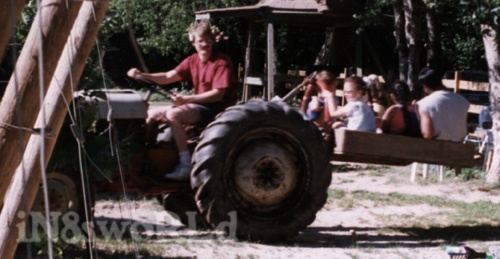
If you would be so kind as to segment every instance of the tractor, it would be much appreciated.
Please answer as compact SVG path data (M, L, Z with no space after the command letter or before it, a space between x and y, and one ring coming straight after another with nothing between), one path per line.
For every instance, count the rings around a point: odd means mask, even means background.
M327 190L331 182L330 154L320 131L302 112L282 101L251 100L228 108L207 125L194 125L187 128L192 156L193 169L189 181L168 181L162 178L164 174L172 170L178 162L178 154L167 125L159 125L156 143L145 146L145 119L147 115L149 92L145 95L134 90L110 89L106 90L95 90L90 93L75 92L74 104L78 111L85 109L89 114L81 116L80 124L71 120L62 130L47 170L49 187L50 209L64 213L74 211L83 216L85 204L92 208L95 193L133 193L157 197L167 211L174 212L182 223L191 225L194 211L197 227L216 227L231 220L235 221L234 230L224 229L226 233L233 230L239 240L277 241L293 237L314 221L316 213L322 208L327 199ZM43 211L43 198L41 189L33 206L32 211ZM61 156L71 156L68 163L61 162ZM78 143L73 151L70 143ZM93 172L81 174L79 168L87 168L82 172ZM78 152L83 160L75 159ZM107 169L108 164L118 165Z

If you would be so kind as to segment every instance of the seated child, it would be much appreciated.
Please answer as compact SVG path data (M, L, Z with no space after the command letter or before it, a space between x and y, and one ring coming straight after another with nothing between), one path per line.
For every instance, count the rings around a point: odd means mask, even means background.
M380 125L382 117L385 112L387 106L387 102L386 97L380 82L377 75L373 74L363 78L366 84L367 100L369 106L371 106L375 114L377 124L377 128L380 128Z
M394 134L415 137L421 137L420 127L417 115L411 102L409 87L404 81L396 80L391 90L390 97L395 104L389 107L384 114L382 118L382 132L388 134Z
M345 125L348 130L357 130L361 131L374 132L376 131L375 117L372 110L363 97L364 95L365 83L362 78L356 76L345 78L344 85L344 96L348 104L329 114L331 119L347 117L347 124ZM332 125L333 128L338 128L344 126L343 122L337 122Z
M307 87L305 91L304 96L301 103L301 110L306 113L310 121L314 121L318 127L324 127L326 122L330 120L325 120L325 116L324 112L326 107L328 107L328 113L335 111L337 109L337 105L334 99L325 100L325 95L329 95L329 93L333 93L333 97L338 83L337 79L330 71L323 70L317 74L307 83ZM325 105L325 101L327 102ZM326 89L328 90L321 90Z

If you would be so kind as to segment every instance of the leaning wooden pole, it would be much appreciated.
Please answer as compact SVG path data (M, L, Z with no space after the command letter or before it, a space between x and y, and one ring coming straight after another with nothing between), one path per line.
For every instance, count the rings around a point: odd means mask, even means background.
M72 100L72 94L71 79L75 85L82 74L86 60L91 50L97 34L98 29L105 15L109 2L108 0L101 1L85 1L79 14L58 65L48 91L44 104L46 113L45 118L48 127L52 128L55 134L59 133L60 129L68 110L65 100ZM0 215L0 258L13 258L20 234L17 225L25 218L17 216L20 211L24 210L24 200L30 208L36 196L41 178L40 155L42 151L40 146L41 136L33 135L30 139L22 161L17 169L10 187L7 193L3 209ZM45 152L45 167L49 159L56 141L55 139L46 139ZM39 115L35 126L42 127L43 121Z
M0 35L0 61L2 60L6 47L14 33L14 24L17 22L22 10L26 3L26 0L0 0L0 6L3 6L0 9L0 32L2 32Z
M41 4L41 9L36 16L15 68L5 92L0 107L0 152L0 206L3 202L7 188L18 165L29 138L30 132L13 129L10 125L27 128L32 128L36 120L40 105L39 88L41 84L46 91L52 77L74 21L81 6L82 1L50 0L43 0ZM44 82L39 82L39 72L38 63L40 34L42 35L43 47L41 51L43 55L43 74ZM40 25L40 14L43 19Z

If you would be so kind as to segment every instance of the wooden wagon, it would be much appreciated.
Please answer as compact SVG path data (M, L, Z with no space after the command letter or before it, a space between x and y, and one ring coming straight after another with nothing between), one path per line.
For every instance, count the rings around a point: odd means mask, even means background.
M415 162L465 168L474 166L478 164L474 158L475 150L475 146L470 143L463 143L435 140L430 140L396 135L380 134L342 129L338 129L334 130L335 146L333 149L332 160L339 161L367 163L404 166Z

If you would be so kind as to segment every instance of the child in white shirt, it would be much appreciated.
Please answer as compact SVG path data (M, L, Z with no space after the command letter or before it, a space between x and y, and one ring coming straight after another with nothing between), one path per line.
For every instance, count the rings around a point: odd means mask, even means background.
M347 117L347 124L345 125L341 122L337 122L332 125L333 128L338 128L344 126L349 130L355 130L371 132L376 132L376 120L372 109L368 105L363 97L363 91L365 87L364 81L360 77L355 76L344 79L344 94L347 104L329 115L332 119Z

